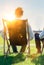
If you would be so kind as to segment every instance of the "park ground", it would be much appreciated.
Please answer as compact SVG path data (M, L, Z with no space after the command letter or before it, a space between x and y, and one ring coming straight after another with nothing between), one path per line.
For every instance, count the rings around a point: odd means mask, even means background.
M30 41L30 56L28 57L27 58L25 52L24 54L20 53L12 53L5 57L4 53L3 52L3 47L4 41L2 37L0 35L0 65L44 65L44 50L42 54L36 54L37 50L36 49L34 40ZM20 50L20 47L18 47L18 50Z

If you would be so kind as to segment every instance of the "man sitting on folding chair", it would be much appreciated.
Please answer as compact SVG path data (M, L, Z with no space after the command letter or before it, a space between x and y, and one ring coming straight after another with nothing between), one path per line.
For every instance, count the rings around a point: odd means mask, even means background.
M15 10L16 20L14 20L11 22L7 22L7 26L9 35L10 45L12 46L13 52L19 52L17 51L17 47L15 46L19 45L17 46L21 46L21 48L20 52L25 52L26 46L29 47L28 50L28 54L30 52L30 41L29 43L30 39L33 39L33 35L30 25L28 25L28 20L26 19L27 20L22 20L19 18L23 15L23 11L21 7L19 7ZM28 39L27 37L28 35Z

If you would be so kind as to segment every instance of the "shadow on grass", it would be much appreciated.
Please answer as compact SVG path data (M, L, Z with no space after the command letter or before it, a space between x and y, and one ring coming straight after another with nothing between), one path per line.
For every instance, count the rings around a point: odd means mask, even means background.
M40 56L33 59L32 62L36 65L44 65L44 55L40 55Z
M11 55L13 56L8 56L5 58L4 56L0 56L0 65L11 65L17 63L22 62L26 59L25 58L23 54L18 54L15 56Z

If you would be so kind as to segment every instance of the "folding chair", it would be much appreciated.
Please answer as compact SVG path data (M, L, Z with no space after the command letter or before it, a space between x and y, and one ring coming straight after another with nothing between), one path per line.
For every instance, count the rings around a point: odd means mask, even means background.
M6 42L5 41L7 41L7 47L8 45L7 53L10 52L10 40L8 40L10 39L14 41L14 44L12 44L13 46L15 45L18 46L16 45L21 46L22 46L21 51L22 52L24 52L26 48L27 42L26 29L26 24L27 20L18 20L20 21L16 20L14 21L9 23L8 25L6 22L9 22L3 19L2 22L3 20L4 29L4 55L5 53L5 46ZM9 34L9 39L8 38L8 34L6 33L10 33Z

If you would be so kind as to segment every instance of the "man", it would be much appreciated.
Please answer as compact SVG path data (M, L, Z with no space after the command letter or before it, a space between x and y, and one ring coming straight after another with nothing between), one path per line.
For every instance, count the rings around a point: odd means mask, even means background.
M23 15L23 11L21 7L16 8L15 13L14 13L16 17L16 20L13 21L12 23L13 24L12 27L14 28L12 30L11 32L9 31L9 36L10 36L10 44L11 44L12 48L13 49L13 52L19 52L17 51L17 47L16 46L17 43L19 43L19 42L17 42L17 38L19 34L16 34L19 33L16 30L18 30L18 28L17 27L19 27L17 24L18 24L18 20L19 20L19 18ZM17 23L16 20L17 20ZM18 19L18 20L17 20ZM16 23L15 22L16 22ZM16 40L16 41L15 41Z
M26 22L26 20L22 20L20 19L22 17L23 14L23 11L21 7L16 8L15 13L14 13L16 17L16 19L10 23L11 30L9 30L10 44L11 44L12 48L13 49L13 52L17 52L17 47L16 47L17 45L21 45L22 47L20 52L24 52L26 47L26 44L27 44L26 39L24 39L26 37L24 36L24 38L23 38L23 35L26 35L22 33L25 33L25 31L24 31L25 29L22 29L24 27L25 28L25 22ZM10 29L9 26L8 29ZM24 22L24 23L21 22ZM22 25L23 24L23 25ZM22 34L23 34L23 35ZM23 39L24 39L24 40ZM22 45L23 45L23 46Z
M9 28L8 27L9 31L10 43L12 47L13 51L13 52L17 52L16 44L17 45L21 45L21 49L20 52L25 52L26 46L29 47L28 50L28 55L30 51L30 42L29 42L31 38L32 40L33 38L33 33L30 25L29 24L27 18L26 20L22 19L21 18L23 14L23 9L21 7L17 7L19 8L16 8L15 12L16 20L15 19L12 23L11 21L11 27L10 25L11 29ZM28 41L29 43L27 43Z

